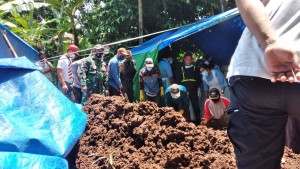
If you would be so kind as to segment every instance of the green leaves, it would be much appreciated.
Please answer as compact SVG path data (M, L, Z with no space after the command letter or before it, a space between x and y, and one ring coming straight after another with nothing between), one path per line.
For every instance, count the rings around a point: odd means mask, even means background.
M30 0L24 1L14 0L7 2L0 0L0 23L9 27L26 41L32 45L41 48L49 48L59 54L63 53L63 45L70 43L79 42L80 48L88 48L96 44L107 43L138 36L138 0L35 0ZM150 33L180 26L191 23L219 12L219 0L143 0L143 20L144 34ZM223 0L226 10L234 7L234 1L230 0ZM131 41L121 46L136 46L139 41ZM87 13L85 9L87 2L91 7ZM64 36L72 34L72 36ZM114 46L116 49L118 46Z

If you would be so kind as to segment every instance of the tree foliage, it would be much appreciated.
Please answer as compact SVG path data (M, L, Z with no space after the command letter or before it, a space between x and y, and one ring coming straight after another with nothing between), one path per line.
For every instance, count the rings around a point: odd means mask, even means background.
M46 48L51 50L55 54L59 54L63 52L66 45L71 42L80 45L81 48L87 48L100 43L107 43L138 36L138 0L39 0L35 1L31 0L22 1L18 0L8 1L9 2L0 1L0 6L6 6L5 10L0 7L0 23L4 24L9 27L26 41L32 45L39 48ZM144 23L143 27L144 34L151 33L188 24L220 12L220 0L143 0L143 17ZM233 0L221 0L226 10L235 7ZM133 41L121 45L129 47L137 45L139 41ZM74 37L65 37L66 33L72 34Z

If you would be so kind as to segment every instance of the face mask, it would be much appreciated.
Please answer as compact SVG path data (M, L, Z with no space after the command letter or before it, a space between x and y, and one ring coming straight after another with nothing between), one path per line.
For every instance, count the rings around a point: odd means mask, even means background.
M71 59L75 59L76 56L73 52L70 56Z
M193 65L186 66L185 64L185 68L187 69L193 67Z
M109 54L110 50L109 48L105 48L104 50L104 54Z
M168 62L171 64L173 63L173 58L171 61Z
M147 70L150 71L152 70L152 67L146 67Z
M95 54L96 57L100 59L101 57L102 59L102 54L100 53Z
M204 71L201 73L203 77L207 77L208 76L208 72L206 71Z
M124 59L124 55L121 55L117 57L119 61L123 60Z

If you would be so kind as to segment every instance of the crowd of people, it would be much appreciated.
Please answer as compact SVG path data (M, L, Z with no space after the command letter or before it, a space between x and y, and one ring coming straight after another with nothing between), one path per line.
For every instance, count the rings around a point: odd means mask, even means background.
M62 93L73 102L84 105L87 100L95 93L107 96L119 96L126 97L130 103L134 101L134 78L136 74L139 80L139 88L137 96L139 96L139 101L151 101L160 106L165 106L172 107L186 118L186 120L198 124L220 129L225 128L227 124L218 121L227 121L227 116L223 117L225 111L229 104L229 100L223 97L225 87L227 87L227 83L223 74L216 65L209 61L199 60L194 65L192 53L185 53L182 65L177 72L172 69L173 57L168 55L161 59L156 66L152 58L145 58L144 67L139 70L136 69L136 62L132 59L132 55L131 51L124 48L119 48L114 56L107 62L104 61L107 46L97 45L93 47L89 56L81 59L75 59L78 51L78 47L74 45L69 45L65 54L59 58L57 66L58 86ZM55 70L50 62L47 60L44 52L39 53L40 60L36 64L43 74L52 82L51 75ZM201 116L200 109L200 103L201 95L205 95L206 102ZM205 90L201 94L201 88ZM172 75L177 73L176 78Z
M146 58L144 67L139 71L139 91L140 101L146 100L165 105L174 108L188 121L214 128L221 129L227 126L229 138L233 144L238 168L280 168L285 143L296 152L300 153L299 130L298 93L299 83L293 83L300 79L300 67L298 55L300 19L299 7L300 1L296 0L287 1L283 0L235 0L246 27L232 57L227 76L229 84L220 69L208 60L200 60L193 64L193 55L187 52L184 56L184 62L175 73L171 66L173 60L172 56L165 56L156 66L151 58ZM59 82L59 89L71 100L71 92L74 92L75 102L83 104L93 93L99 93L108 96L119 95L128 97L129 101L133 102L133 79L137 71L130 51L120 47L115 55L109 62L107 66L103 59L105 47L96 45L88 58L82 59L72 63L72 59L78 48L70 44L66 54L59 59L57 70ZM36 65L47 78L51 81L51 73L55 71L51 63L47 61L45 53L41 52L39 56L40 60ZM201 97L205 99L203 117L200 112ZM226 95L227 83L230 87L230 102Z

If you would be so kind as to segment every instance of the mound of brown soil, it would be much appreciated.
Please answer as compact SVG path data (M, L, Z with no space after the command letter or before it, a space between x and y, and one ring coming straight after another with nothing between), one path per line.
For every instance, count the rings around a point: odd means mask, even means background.
M153 102L131 103L127 103L120 97L104 97L100 95L93 95L88 101L83 110L87 113L89 118L86 131L79 143L80 149L76 163L77 168L83 169L102 168L166 168L172 169L177 168L232 169L236 168L233 150L233 148L227 136L225 131L215 131L202 126L196 126L191 123L187 123L184 118L171 108L158 108ZM299 165L299 156L287 150L283 168L292 168Z

